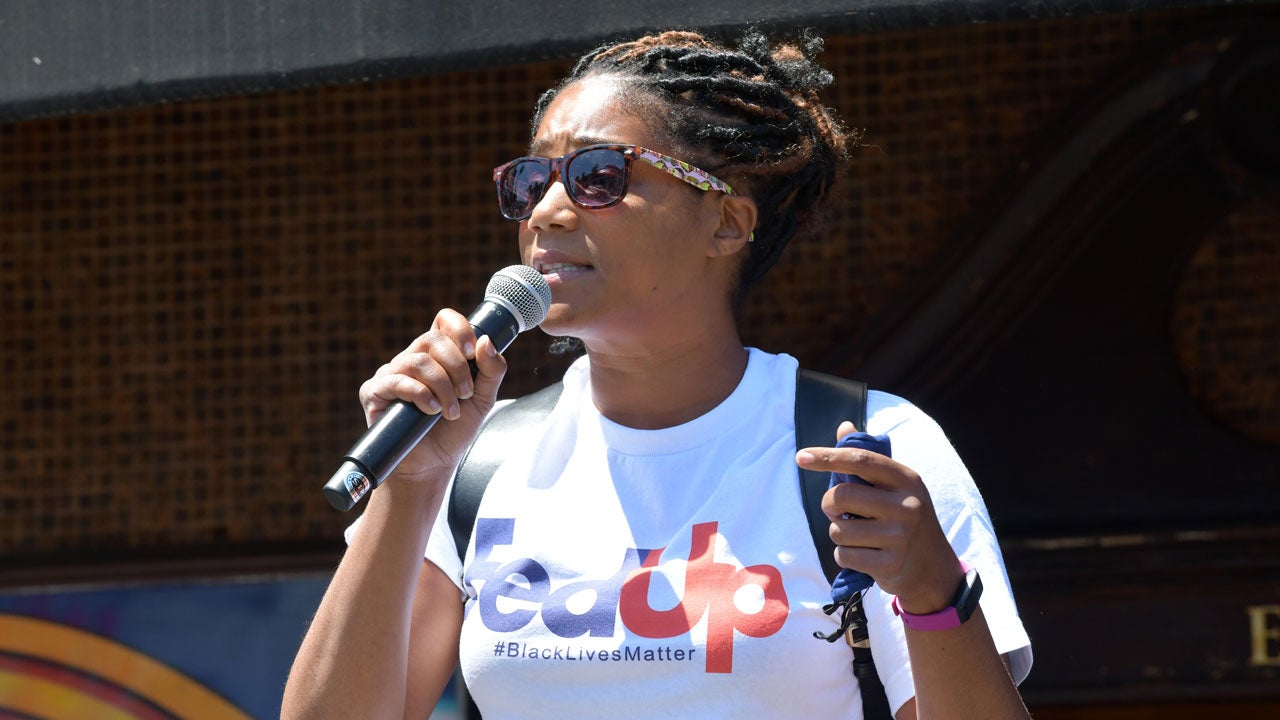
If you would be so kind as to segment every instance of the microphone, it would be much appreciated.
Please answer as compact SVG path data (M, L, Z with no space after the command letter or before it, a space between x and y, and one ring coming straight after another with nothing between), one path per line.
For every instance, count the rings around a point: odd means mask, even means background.
M340 511L350 510L365 494L378 486L425 436L440 418L440 414L425 414L411 402L397 401L391 404L344 457L341 466L324 486L323 493L331 506ZM467 318L478 337L488 336L499 353L503 353L519 333L538 325L546 318L551 302L551 289L541 274L529 266L513 265L498 271L489 281L483 301ZM472 360L471 370L474 377L477 368Z

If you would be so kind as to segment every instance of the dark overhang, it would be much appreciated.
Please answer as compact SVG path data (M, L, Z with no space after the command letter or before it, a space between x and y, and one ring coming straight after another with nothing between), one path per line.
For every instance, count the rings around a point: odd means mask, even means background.
M668 26L731 30L755 23L771 27L811 26L825 32L856 32L1154 9L1232 4L1221 0L762 0L636 0L627 3L551 0L110 0L13 0L0 7L0 121L124 106L424 74L564 57L610 38Z

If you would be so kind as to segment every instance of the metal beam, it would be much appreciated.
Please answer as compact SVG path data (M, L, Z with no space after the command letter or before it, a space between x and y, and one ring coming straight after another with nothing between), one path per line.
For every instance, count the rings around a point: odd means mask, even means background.
M0 7L0 121L188 99L425 74L571 56L608 38L677 26L730 31L755 23L771 27L814 27L825 32L871 32L901 28L1069 16L1163 8L1234 4L1220 0L791 0L783 4L772 0L640 0L615 6L607 3L517 0L99 0L9 0Z

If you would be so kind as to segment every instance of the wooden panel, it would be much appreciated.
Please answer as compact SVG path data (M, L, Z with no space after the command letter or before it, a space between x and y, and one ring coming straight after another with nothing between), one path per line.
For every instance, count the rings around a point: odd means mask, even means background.
M1005 552L1021 613L1036 650L1035 667L1023 689L1029 701L1043 705L1068 702L1104 702L1149 700L1158 698L1215 699L1253 696L1280 700L1280 553L1279 529L1208 532L1138 533L1123 535L1079 536L1005 542Z

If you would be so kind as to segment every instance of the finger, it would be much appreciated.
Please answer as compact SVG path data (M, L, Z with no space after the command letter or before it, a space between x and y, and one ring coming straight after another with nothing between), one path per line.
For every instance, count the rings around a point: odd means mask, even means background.
M919 477L913 471L888 457L874 452L857 448L837 448L812 447L801 449L796 456L796 462L801 468L823 472L835 472L859 476L873 485L894 489L902 489L912 487L919 482Z
M442 332L451 338L468 360L475 357L477 345L477 339L474 328L466 317L454 310L446 308L438 312L433 322L432 329Z
M466 362L457 348L453 346L453 353L450 359L449 349L432 349L432 343L436 343L445 336L437 334L436 338L415 343L414 347L421 347L423 351L416 352L404 351L390 363L390 371L384 375L375 377L397 378L403 376L426 387L436 403L442 408L441 412L444 418L452 420L457 418L460 413L458 398L459 394L453 378L435 355L440 354L446 356L445 362L461 363L466 368ZM417 389L411 384L404 384L405 391L416 395ZM445 343L452 348L452 342L445 338ZM436 331L432 331L423 336L425 338Z
M841 423L837 429L836 436L837 442L845 437L845 436L857 431L856 426L850 421L846 420Z
M477 371L475 378L475 395L489 401L496 399L498 390L507 370L507 362L503 356L499 354L492 340L487 335L478 339L475 360Z
M438 329L433 329L426 334L425 341L428 353L433 364L441 369L445 375L449 386L448 394L454 397L448 398L455 404L458 399L468 399L474 391L474 384L468 359L463 348L452 335ZM433 390L446 408L452 406L441 394L441 388L431 384ZM447 409L445 416L453 420Z
M898 548L903 545L903 533L901 527L893 523L869 518L843 519L833 519L829 529L830 537L837 546L877 549L881 550Z
M360 390L361 401L371 425L387 406L398 400L413 403L418 409L427 414L437 414L443 408L428 386L413 378L405 375L378 375L363 383Z
M821 503L822 510L830 518L834 520L851 515L872 519L893 518L897 516L900 503L900 494L876 487L853 483L841 483L832 487L823 495Z
M836 561L839 566L863 572L875 578L890 577L894 574L897 564L894 560L895 553L877 548L865 547L853 547L837 545L834 551Z

